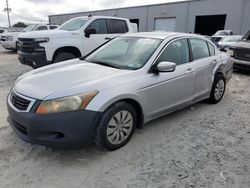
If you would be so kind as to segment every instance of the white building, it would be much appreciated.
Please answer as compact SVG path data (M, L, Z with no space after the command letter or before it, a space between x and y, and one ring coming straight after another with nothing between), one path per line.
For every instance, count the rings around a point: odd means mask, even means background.
M96 11L81 12L57 15L50 15L49 20L50 24L60 24L74 17L83 16L94 15L115 16L129 18L133 22L138 24L139 31L144 31L165 30L172 31L198 33L208 35L212 35L218 30L225 29L232 30L236 34L245 34L250 28L250 0L191 0L187 1L152 5L112 9Z

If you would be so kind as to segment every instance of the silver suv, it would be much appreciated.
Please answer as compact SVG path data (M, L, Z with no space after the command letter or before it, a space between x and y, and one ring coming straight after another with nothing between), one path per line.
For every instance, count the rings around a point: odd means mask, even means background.
M226 83L231 77L232 71L232 64L228 55L220 52L212 42L201 36L188 34L164 32L165 33L153 32L151 33L140 33L124 35L109 42L87 56L80 59L71 60L34 70L18 78L8 97L9 122L16 133L25 141L55 148L77 148L95 143L101 147L110 150L115 150L125 145L132 136L136 127L140 128L145 123L179 109L206 99L211 103L218 103L222 98L225 91Z

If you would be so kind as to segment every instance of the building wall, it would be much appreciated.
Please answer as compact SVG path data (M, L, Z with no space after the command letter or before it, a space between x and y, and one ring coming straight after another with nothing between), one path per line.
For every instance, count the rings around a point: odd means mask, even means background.
M241 24L241 33L245 33L250 30L250 2L249 0L245 0L245 8L242 12L243 16Z
M122 9L118 10L117 15L117 16L122 17L124 17L130 19L139 19L139 31L147 31L147 7L133 7L135 8L130 8Z
M74 17L81 16L88 16L89 14L93 15L114 16L123 17L131 19L139 19L139 31L154 31L155 18L176 18L176 31L181 32L194 32L196 16L214 15L221 14L226 14L227 16L225 25L225 29L233 30L233 32L239 34L243 34L250 30L250 0L193 0L191 1L165 4L136 7L125 8L96 11L84 12L68 14L59 15L55 15L49 16L49 22L55 24L61 24L66 21Z
M188 18L188 27L187 32L194 32L195 24L195 20L196 16L211 15L222 14L226 14L227 16L225 25L225 29L232 30L236 33L241 33L240 22L241 24L242 12L244 5L243 0L205 0L203 1L195 1L191 3L190 4Z

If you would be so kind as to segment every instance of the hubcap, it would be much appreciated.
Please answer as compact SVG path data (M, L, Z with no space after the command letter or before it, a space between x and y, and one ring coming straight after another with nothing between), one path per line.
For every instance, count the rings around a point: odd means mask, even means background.
M224 93L225 88L225 84L223 80L220 80L216 85L214 93L214 96L216 100L220 100Z
M126 139L131 133L133 126L133 117L129 111L124 110L117 113L113 116L109 122L107 129L107 135L108 141L112 144L116 145L120 144L126 140Z

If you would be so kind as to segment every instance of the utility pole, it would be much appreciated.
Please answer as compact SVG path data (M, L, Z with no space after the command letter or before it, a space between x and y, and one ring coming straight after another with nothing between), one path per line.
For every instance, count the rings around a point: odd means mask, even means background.
M8 17L8 21L9 27L11 27L10 20L9 12L11 11L11 7L10 9L9 6L8 0L6 0L6 8L4 8L4 12L6 12Z

